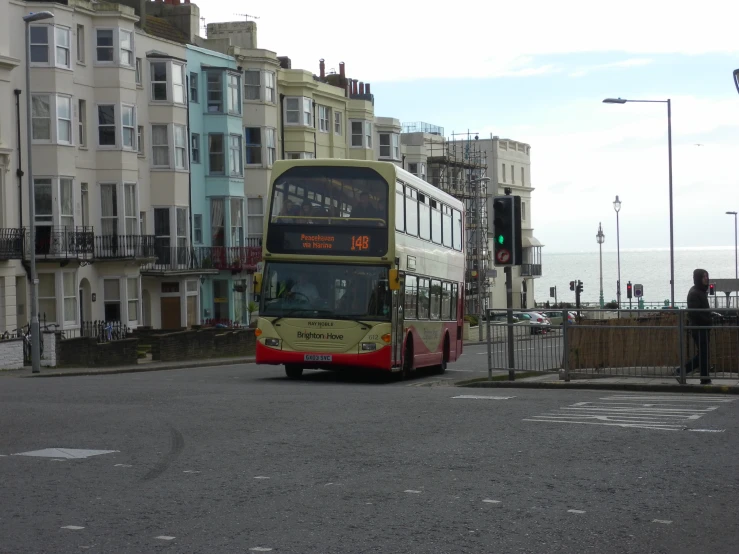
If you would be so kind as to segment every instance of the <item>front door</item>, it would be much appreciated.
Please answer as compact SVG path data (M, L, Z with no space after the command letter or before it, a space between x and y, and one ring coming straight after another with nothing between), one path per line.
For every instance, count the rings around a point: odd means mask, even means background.
M392 367L402 367L402 363L404 332L404 278L400 278L400 290L393 291L392 320L392 340L393 356Z
M180 297L163 297L161 300L161 329L178 329L182 327L181 318L181 301Z

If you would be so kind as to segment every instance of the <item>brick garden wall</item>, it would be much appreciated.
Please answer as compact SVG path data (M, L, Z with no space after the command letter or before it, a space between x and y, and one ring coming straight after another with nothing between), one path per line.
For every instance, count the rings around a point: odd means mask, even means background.
M96 340L84 337L78 337L57 342L57 365L71 367L112 367L126 365L136 365L138 361L137 349L139 340L135 338L121 340L98 344Z
M157 342L152 342L152 359L164 362L194 359L199 359L252 356L255 352L255 337L253 329L209 329L184 331L159 335Z

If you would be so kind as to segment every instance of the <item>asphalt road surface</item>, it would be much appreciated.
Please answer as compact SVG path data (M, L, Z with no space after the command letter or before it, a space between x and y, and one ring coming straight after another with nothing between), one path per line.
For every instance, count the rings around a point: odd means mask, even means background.
M287 381L281 369L246 365L118 375L38 379L0 378L0 553L158 552L393 553L737 553L739 532L736 504L739 482L739 399L714 395L625 394L616 392L454 388L429 375L403 382L309 371L301 381ZM457 379L479 373L475 347L444 376Z

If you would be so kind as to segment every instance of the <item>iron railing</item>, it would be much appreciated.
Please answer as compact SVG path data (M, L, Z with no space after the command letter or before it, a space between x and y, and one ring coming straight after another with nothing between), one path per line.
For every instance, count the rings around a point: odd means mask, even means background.
M152 235L103 235L95 237L94 257L101 260L108 259L144 259L156 257L155 246L155 237Z
M158 245L154 247L156 260L143 266L142 271L146 273L178 272L183 271L230 271L235 272L254 271L262 257L261 238L249 238L246 246L236 247L198 247L186 246L174 247Z
M18 228L5 228L0 230L0 260L22 259L23 255L23 251L25 234L25 230Z
M89 226L77 227L49 227L39 225L35 226L35 254L37 259L57 260L72 259L92 259L94 255L94 238L93 227ZM25 231L24 250L24 257L29 258L31 250L30 233Z
M542 276L542 264L521 264L521 276L526 276L537 277Z
M129 338L130 330L128 326L119 321L85 321L80 324L79 336L95 339L99 343L106 343ZM71 336L66 338L73 338Z

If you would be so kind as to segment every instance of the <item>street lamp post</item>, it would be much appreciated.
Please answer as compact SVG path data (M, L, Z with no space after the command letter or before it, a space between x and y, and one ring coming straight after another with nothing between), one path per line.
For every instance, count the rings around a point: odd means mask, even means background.
M600 260L600 298L599 300L600 304L600 308L603 309L604 307L603 279L602 253L602 246L605 240L605 236L603 232L601 223L599 223L599 227L598 232L596 236L599 246Z
M617 291L618 315L620 318L621 298L621 287L620 252L620 237L619 214L621 207L621 202L619 199L618 195L617 195L613 204L614 209L616 213L617 223L617 266L618 270Z
M667 107L668 152L669 206L670 236L670 295L671 307L675 308L675 287L674 264L674 233L673 210L673 190L672 167L672 149L671 126L671 100L630 100L618 98L605 98L602 103L617 104L624 104L628 102L637 103L665 103Z
M30 23L53 18L54 14L47 11L41 11L23 16L25 26L26 112L27 155L28 173L27 179L29 195L29 214L30 270L31 288L30 292L31 310L31 353L32 373L40 373L40 330L38 308L38 277L36 269L35 221L35 197L32 155L32 123L31 100L30 69Z
M481 203L483 200L481 193L481 185L490 181L490 177L471 178L471 184L475 185L475 194L477 206L476 213L476 235L475 239L477 270L478 314L478 333L479 341L482 342L483 338L483 316L484 312L482 283L483 275L483 254L482 256L483 244L481 231L482 215Z
M733 215L735 220L735 279L739 280L739 237L737 223L737 211L727 211L726 214L729 215ZM737 293L736 307L739 308L739 290Z

